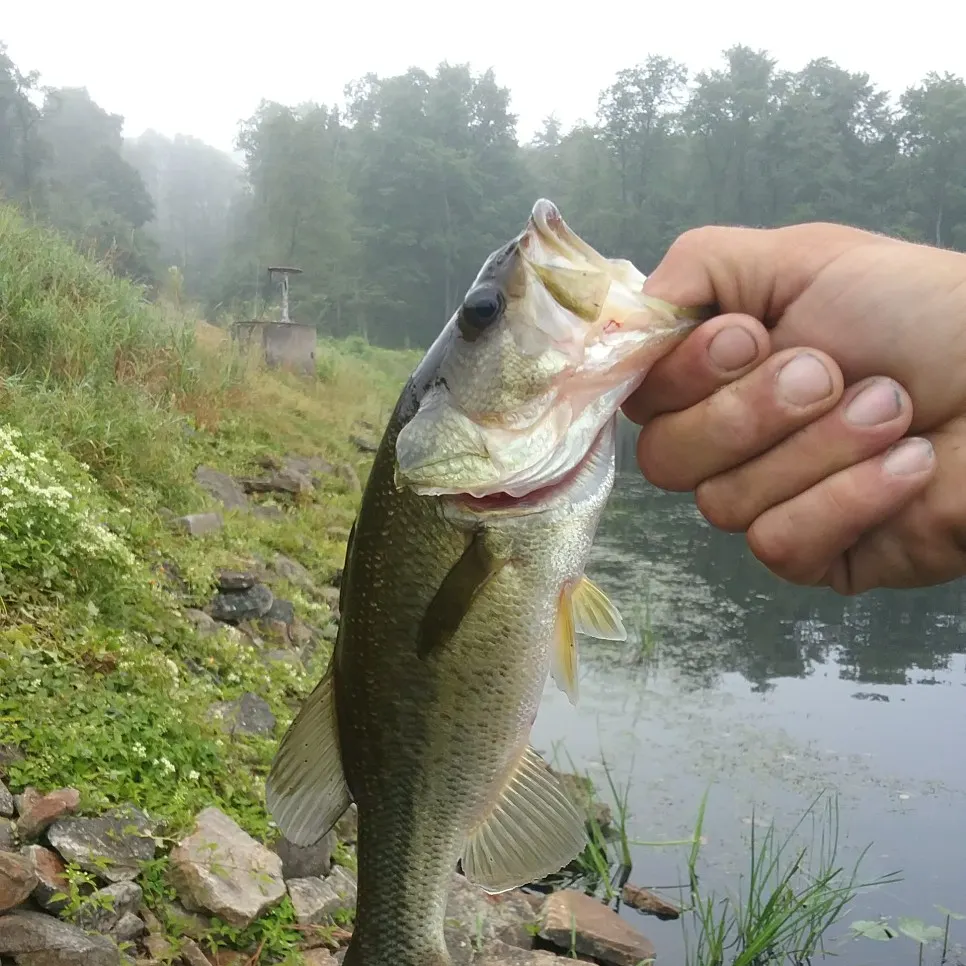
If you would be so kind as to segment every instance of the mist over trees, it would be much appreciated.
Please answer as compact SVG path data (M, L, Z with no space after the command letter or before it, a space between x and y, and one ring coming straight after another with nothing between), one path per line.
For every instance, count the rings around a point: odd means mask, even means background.
M795 71L784 70L765 52L738 45L724 52L719 65L691 76L684 66L657 54L619 73L600 95L597 119L567 131L551 116L530 143L519 143L508 90L489 72L475 75L464 66L441 64L433 74L415 68L395 77L365 76L348 86L341 105L264 103L238 127L242 163L192 137L167 138L152 131L124 141L121 117L104 112L83 89L45 89L36 74L23 74L0 47L0 196L67 233L125 274L152 285L162 285L176 265L185 294L201 303L210 318L251 316L273 295L265 269L270 264L295 264L305 272L292 283L293 315L331 335L361 334L382 345L428 345L488 254L521 228L536 197L551 197L577 231L605 253L629 258L649 272L679 232L706 223L770 226L817 219L844 222L906 238L966 250L966 85L960 76L932 74L897 97L822 57Z

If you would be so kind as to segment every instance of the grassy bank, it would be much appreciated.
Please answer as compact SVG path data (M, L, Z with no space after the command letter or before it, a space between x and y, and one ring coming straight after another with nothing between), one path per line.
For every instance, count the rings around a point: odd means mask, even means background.
M0 208L0 575L0 773L12 788L74 786L82 792L82 810L133 801L165 821L165 834L176 835L199 808L216 803L255 835L267 832L261 788L275 740L224 734L207 709L251 690L266 698L282 729L323 668L327 655L324 642L307 663L266 663L246 637L223 632L201 637L183 615L186 607L205 604L219 568L245 569L280 552L303 564L321 587L339 568L359 495L349 481L335 473L308 499L275 499L282 512L276 519L226 511L221 531L191 538L170 524L172 516L216 508L213 500L193 481L197 465L252 475L260 458L299 454L351 465L364 483L369 461L349 440L357 423L381 426L416 356L375 350L362 343L319 344L317 381L266 371L235 356L226 332L147 303L137 288L114 279L55 237L25 225L10 209ZM326 600L285 583L276 592L292 601L298 618L317 628L327 622Z

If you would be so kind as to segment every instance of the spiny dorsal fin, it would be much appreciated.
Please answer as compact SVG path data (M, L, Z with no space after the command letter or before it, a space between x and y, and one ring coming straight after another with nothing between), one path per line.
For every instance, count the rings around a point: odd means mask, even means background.
M326 673L302 707L281 742L266 782L266 805L282 834L295 845L304 846L313 844L329 831L352 802L345 780L339 744L333 683L333 665L331 661Z
M429 605L420 626L417 642L417 654L423 660L445 645L455 633L480 590L508 561L494 557L487 548L484 534L480 532L474 534L464 552L445 577Z
M626 641L627 633L620 615L616 607L601 589L588 578L582 575L572 593L573 618L576 632L603 640Z
M492 810L469 837L462 858L463 871L467 879L493 894L507 891L541 879L568 865L587 845L585 821L537 752L527 746Z

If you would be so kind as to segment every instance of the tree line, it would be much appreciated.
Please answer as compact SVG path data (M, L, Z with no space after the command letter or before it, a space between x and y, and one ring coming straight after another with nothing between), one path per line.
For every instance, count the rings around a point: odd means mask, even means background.
M156 287L173 284L203 305L210 318L252 316L276 296L265 272L269 264L293 264L304 270L291 286L293 315L329 334L360 334L382 345L427 345L457 303L485 256L519 230L538 195L553 198L575 229L603 252L630 258L648 272L680 231L705 223L771 226L816 219L839 221L906 238L966 250L966 83L956 75L931 73L895 98L870 80L819 57L798 71L785 70L766 52L739 45L724 51L719 66L691 75L683 65L658 54L619 72L599 97L597 118L567 130L551 115L528 143L519 142L509 92L492 74L444 63L431 73L415 68L395 77L366 75L346 88L343 104L262 105L238 127L242 163L192 137L148 134L124 140L121 117L102 110L83 89L45 89L36 74L23 74L0 47L0 195L71 235L125 274Z

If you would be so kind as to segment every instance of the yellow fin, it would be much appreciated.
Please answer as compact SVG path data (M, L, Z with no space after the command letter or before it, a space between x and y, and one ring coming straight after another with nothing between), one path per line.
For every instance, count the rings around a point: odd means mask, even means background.
M560 594L555 624L551 660L551 673L556 684L567 696L572 705L576 706L578 699L578 678L579 658L574 619L573 586L568 584L563 589Z
M599 316L611 284L611 278L602 271L575 269L556 266L547 266L531 263L533 268L553 298L562 306L587 322L595 322Z
M604 640L626 641L627 633L620 615L616 607L601 589L585 576L582 576L574 588L571 597L573 612L573 624L578 633Z
M584 819L537 752L527 746L493 810L469 837L462 858L463 872L467 879L492 894L509 891L558 871L570 863L584 848L588 840Z
M329 831L352 802L345 780L339 744L333 683L333 666L330 661L329 668L300 710L282 740L266 782L266 800L267 808L283 835L296 846L312 845Z

